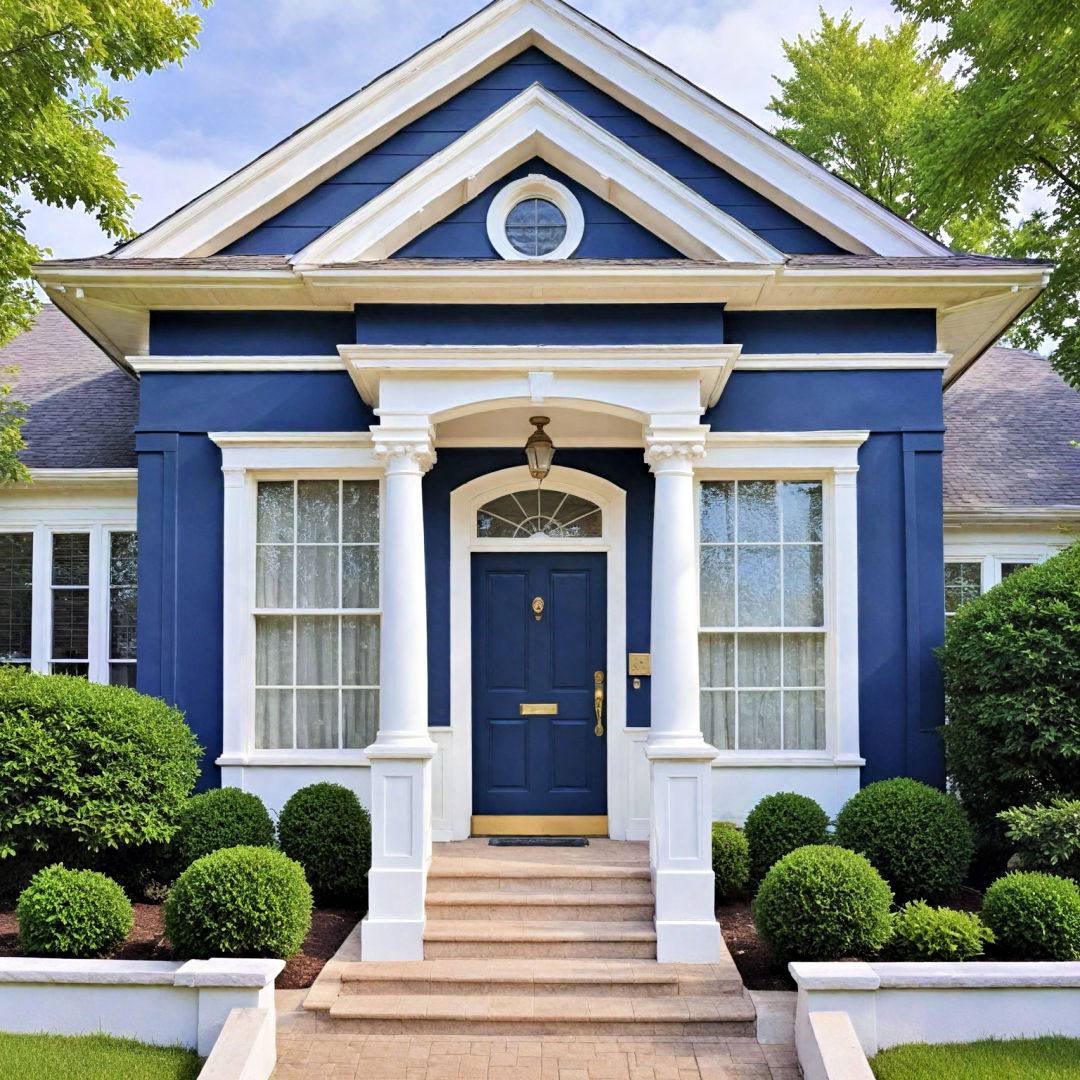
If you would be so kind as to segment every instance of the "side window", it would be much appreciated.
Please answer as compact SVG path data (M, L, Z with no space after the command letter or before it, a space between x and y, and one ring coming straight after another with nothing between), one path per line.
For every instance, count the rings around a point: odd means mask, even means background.
M982 573L982 563L978 561L945 562L944 606L947 619L951 617L963 604L980 595L983 590Z
M0 534L0 663L30 664L31 660L33 534L29 532Z

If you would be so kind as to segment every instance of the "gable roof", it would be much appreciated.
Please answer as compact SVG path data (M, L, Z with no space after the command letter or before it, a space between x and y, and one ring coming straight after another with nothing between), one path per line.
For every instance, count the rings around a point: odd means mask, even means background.
M992 348L971 365L945 394L944 502L947 511L1080 509L1080 449L1070 444L1080 437L1080 393L1066 384L1043 356L1018 349Z
M30 468L53 469L123 468L135 467L134 432L138 412L139 394L137 382L122 370L58 308L46 303L33 326L0 349L0 366L17 365L13 396L29 407L23 433L29 445L20 457Z
M496 0L450 32L307 125L212 189L116 251L117 258L205 256L217 252L467 85L529 47L538 48L740 180L750 184L791 214L848 250L889 255L949 254L945 247L854 188L560 0Z

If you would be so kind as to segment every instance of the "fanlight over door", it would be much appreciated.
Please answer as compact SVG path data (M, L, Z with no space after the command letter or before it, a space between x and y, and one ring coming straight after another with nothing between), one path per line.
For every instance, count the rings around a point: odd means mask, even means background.
M576 538L598 538L602 536L602 512L598 505L582 497L559 491L535 488L515 492L495 498L481 507L477 513L477 537L483 539Z

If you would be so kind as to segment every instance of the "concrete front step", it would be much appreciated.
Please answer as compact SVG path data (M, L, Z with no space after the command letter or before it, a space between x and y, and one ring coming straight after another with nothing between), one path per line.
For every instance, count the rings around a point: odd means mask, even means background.
M654 905L651 894L636 895L631 893L590 891L577 894L570 892L548 894L536 893L466 891L459 893L428 893L426 910L428 918L440 920L561 921L592 920L649 922L653 919Z
M344 964L341 970L342 995L397 994L454 995L601 996L605 995L653 997L686 995L695 996L741 993L742 983L730 965L664 965L649 961L619 960L587 960L469 959L459 958L413 962L372 962Z
M647 866L623 866L607 864L586 864L534 863L486 858L444 858L434 857L429 870L427 890L429 895L470 893L521 893L551 895L564 895L568 893L626 893L638 896L652 897L650 872Z
M656 935L653 923L626 921L535 921L427 919L424 937L424 959L448 957L496 958L513 957L584 958L597 959L654 959L656 955Z
M384 995L341 995L330 1008L330 1019L341 1023L341 1030L361 1032L457 1033L461 1034L656 1035L681 1036L701 1035L743 1037L754 1035L755 1011L752 1002L743 994L695 997L563 996L526 996L472 995L457 1000L443 995Z

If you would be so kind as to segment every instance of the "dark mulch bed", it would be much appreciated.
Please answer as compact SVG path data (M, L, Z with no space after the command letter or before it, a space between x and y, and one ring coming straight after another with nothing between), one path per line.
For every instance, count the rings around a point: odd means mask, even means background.
M759 936L752 916L752 895L747 893L717 907L716 913L726 943L746 987L753 990L795 990L796 986L787 969L786 963L779 962ZM982 894L965 886L947 906L970 912L978 912L981 906ZM979 959L998 959L991 955Z
M318 974L362 916L364 911L342 908L318 908L313 912L312 926L300 953L289 961L274 983L278 989L297 989L311 986ZM131 960L173 960L172 948L164 935L162 905L137 902L134 907L134 924L132 933L112 958ZM17 924L12 906L0 907L0 956L21 956L17 941Z

